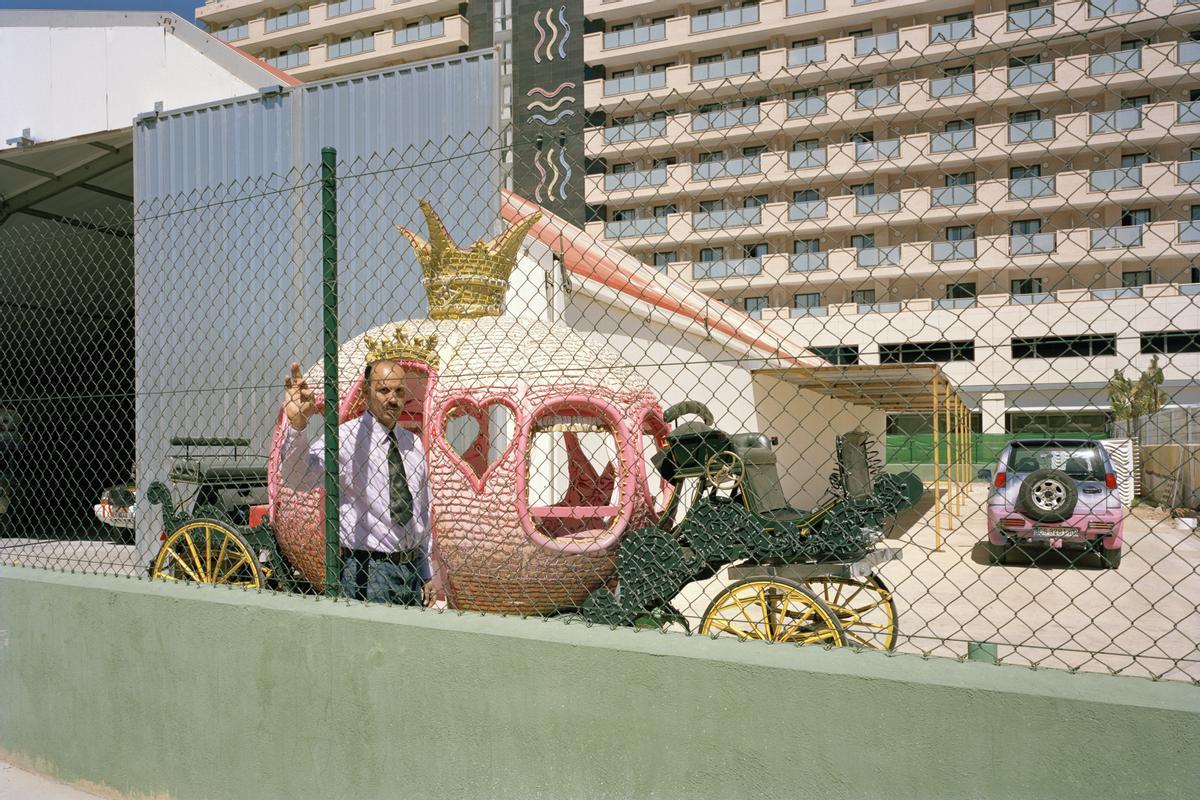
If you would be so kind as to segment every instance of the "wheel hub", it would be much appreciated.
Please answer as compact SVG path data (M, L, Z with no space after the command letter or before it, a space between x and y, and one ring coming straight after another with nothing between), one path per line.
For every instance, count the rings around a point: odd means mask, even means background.
M1066 497L1066 487L1058 480L1051 478L1039 480L1034 486L1031 495L1034 503L1041 511L1052 511L1061 507Z

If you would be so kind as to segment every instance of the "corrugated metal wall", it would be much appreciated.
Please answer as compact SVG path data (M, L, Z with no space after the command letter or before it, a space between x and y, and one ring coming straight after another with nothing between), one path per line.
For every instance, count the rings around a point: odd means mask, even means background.
M418 265L394 224L425 230L416 201L426 197L441 212L454 236L466 241L489 234L498 216L498 63L489 51L291 88L284 92L173 112L135 126L137 434L138 481L142 487L167 477L171 436L237 436L250 438L256 451L267 451L283 375L289 361L312 364L320 355L320 194L317 182L321 147L337 147L339 164L340 334L349 338L376 324L428 315ZM137 539L146 553L155 548L159 525L150 514L140 513Z

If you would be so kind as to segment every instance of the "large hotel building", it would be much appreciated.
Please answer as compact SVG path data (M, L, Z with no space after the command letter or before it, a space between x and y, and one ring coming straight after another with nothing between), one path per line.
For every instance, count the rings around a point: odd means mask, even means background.
M982 431L1104 430L1105 383L1116 369L1134 377L1159 354L1171 402L1195 403L1194 377L1200 370L1200 47L1200 4L1178 0L1072 0L1056 3L947 0L797 0L683 4L670 0L583 0L584 202L589 233L639 256L651 268L789 330L834 364L939 361L960 394L972 398ZM197 17L230 42L303 79L315 78L478 47L474 16L490 45L521 20L508 0L484 4L355 0L305 7L262 0L225 0L198 8Z

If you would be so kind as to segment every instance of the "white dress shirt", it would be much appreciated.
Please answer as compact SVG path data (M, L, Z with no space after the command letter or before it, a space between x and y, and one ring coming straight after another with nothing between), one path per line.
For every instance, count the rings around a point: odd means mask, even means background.
M420 547L424 555L421 572L428 579L431 540L430 527L431 498L424 449L418 436L398 426L390 432L367 411L362 416L339 425L340 499L340 543L347 548L388 553ZM321 427L321 417L314 417L305 429L299 431L288 424L282 443L280 477L283 484L297 491L312 491L324 486L324 434L310 438L309 430ZM413 500L413 518L402 527L391 520L388 454L390 435L394 435L405 467L407 481Z

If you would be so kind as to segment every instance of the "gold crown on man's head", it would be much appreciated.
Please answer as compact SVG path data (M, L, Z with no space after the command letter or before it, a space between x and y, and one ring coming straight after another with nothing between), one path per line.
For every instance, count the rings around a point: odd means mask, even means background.
M423 280L430 306L429 316L433 319L457 319L500 315L518 252L528 231L540 217L540 213L531 214L488 242L478 240L465 250L455 244L439 217L424 199L418 202L428 224L430 241L401 226L396 227L410 242L423 269Z
M379 340L369 336L363 337L367 350L367 364L374 364L381 361L389 360L421 362L434 369L438 369L439 361L436 349L438 341L437 335L423 336L407 336L400 327L394 327L390 334L385 333Z

